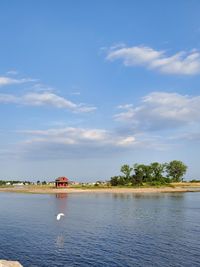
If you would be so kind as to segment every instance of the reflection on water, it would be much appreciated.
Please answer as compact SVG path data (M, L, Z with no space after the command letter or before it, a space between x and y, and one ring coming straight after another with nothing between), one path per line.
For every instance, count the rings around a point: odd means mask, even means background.
M67 198L68 196L68 194L66 193L56 193L55 197L56 195L56 198Z
M146 194L142 193L112 193L111 195L112 197L118 199L116 198L123 199L131 199L129 198L138 199L157 199L162 198L160 199L167 198L173 198L171 197L178 198L182 198L183 200L185 193L144 193Z
M64 246L64 235L61 234L57 236L56 241L56 247L59 248L63 248Z
M60 213L64 213L66 216L65 212L67 209L67 204L68 194L66 193L57 193L55 196L55 202L56 214Z
M64 223L63 220L65 220L67 215L66 213L67 209L67 202L68 194L66 193L58 193L55 195L56 199L56 205L57 213L64 213L65 215L65 217L60 217L62 218L58 221L57 222L57 229L60 233L59 232L56 238L56 242L55 243L57 248L60 249L64 247L64 240L63 228L62 224Z

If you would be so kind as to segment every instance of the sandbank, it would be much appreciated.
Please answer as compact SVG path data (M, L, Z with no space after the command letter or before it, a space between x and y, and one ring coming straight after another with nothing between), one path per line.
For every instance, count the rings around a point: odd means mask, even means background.
M33 186L13 187L0 187L0 192L26 193L39 194L51 194L66 193L70 194L75 193L157 193L190 192L200 192L200 183L196 183L191 185L191 183L177 183L169 186L155 187L139 187L137 188L133 187L127 188L113 187L99 188L93 187L89 188L79 187L77 188L71 187L59 189L57 188L42 186Z

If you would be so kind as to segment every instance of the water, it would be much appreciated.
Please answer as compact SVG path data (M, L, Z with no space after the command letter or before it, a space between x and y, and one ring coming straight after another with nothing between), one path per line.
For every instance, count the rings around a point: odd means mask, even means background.
M173 193L145 195L123 194L77 194L41 195L6 193L0 193L0 258L18 260L26 267L93 266L123 267L130 266L152 266L156 267L173 266L200 266L200 193ZM66 216L56 222L56 215L60 212L64 212Z

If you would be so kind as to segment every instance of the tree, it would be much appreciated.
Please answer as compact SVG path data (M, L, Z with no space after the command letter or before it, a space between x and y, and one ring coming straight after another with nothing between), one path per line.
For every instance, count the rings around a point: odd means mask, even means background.
M112 186L117 186L118 184L118 176L113 176L112 178L111 176L110 182Z
M177 160L174 160L170 162L171 163L166 164L166 167L167 177L171 178L172 182L179 182L183 180L183 177L187 170L187 166L182 162Z
M143 181L145 181L146 173L146 165L142 164L134 164L134 169L135 175L132 176L132 184L138 185L142 184Z
M150 166L152 173L152 177L154 181L158 181L162 182L163 178L164 180L163 174L165 166L165 164L161 164L157 162L153 162L153 164L152 162Z
M130 181L131 179L131 183L134 187L136 184L137 186L142 185L143 180L142 176L138 175L134 175L136 174L132 175Z
M152 180L152 170L151 165L147 165L141 164L139 166L140 171L143 171L143 182L151 182Z
M112 186L125 185L127 184L127 182L124 176L113 176L115 177L111 177L110 182Z
M127 183L127 181L125 177L123 176L119 176L118 179L118 185L126 185Z
M142 180L144 182L151 182L152 180L152 169L150 165L140 164L135 164L134 167L135 175L140 179L138 180Z
M125 175L125 179L127 183L130 179L131 173L133 169L133 168L126 164L121 167L121 172Z

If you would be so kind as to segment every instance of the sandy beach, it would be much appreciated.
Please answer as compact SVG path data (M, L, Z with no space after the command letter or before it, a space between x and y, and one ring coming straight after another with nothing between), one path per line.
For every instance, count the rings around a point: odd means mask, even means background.
M150 187L128 188L121 188L117 187L107 188L93 188L95 187L89 188L76 188L72 187L64 188L60 189L47 187L37 186L12 187L0 188L0 192L26 193L39 194L47 194L68 193L70 194L75 193L165 193L170 192L168 193L177 192L200 192L200 183L193 183L195 184L187 183L180 183L176 184L171 185L173 186L157 187Z

